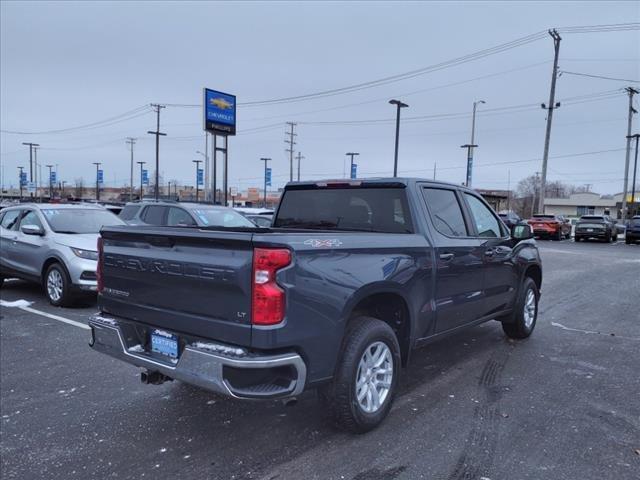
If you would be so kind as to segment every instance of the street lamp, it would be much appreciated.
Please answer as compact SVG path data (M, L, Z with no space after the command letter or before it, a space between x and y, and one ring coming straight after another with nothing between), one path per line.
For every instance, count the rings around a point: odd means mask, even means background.
M99 166L102 164L99 162L93 162L94 165L96 165L96 200L99 201Z
M471 187L472 181L473 152L473 149L479 145L474 144L475 134L475 126L477 105L487 103L483 100L478 101L474 101L473 104L472 122L471 139L470 143L465 145L461 146L461 148L467 148L467 162L466 183L465 183L467 187Z
M19 170L19 186L20 196L20 200L22 200L23 196L23 180L22 182L23 170L25 168L20 166L16 168L20 169Z
M49 169L49 196L50 202L53 197L53 193L52 176L52 169L54 165L49 164L45 166Z
M409 107L407 106L409 105L395 99L389 100L389 104L396 105L397 109L396 124L395 147L394 162L394 170L393 177L397 177L398 152L399 144L399 138L400 116L400 112L401 108Z
M144 200L143 199L143 165L147 163L144 161L137 161L136 164L137 162L140 166L140 201Z
M635 198L636 190L635 192L636 182L637 167L638 159L638 146L640 134L636 134L625 137L629 139L635 138L635 155L633 175L631 207L630 209L632 218L635 213ZM623 216L626 214L623 212Z
M199 201L199 173L200 167L199 169L199 164L203 162L202 160L192 160L192 162L196 164L196 203L200 202Z
M271 158L262 158L259 160L264 162L264 191L263 204L263 208L267 208L267 165L270 160L271 162Z
M354 156L358 156L360 154L356 152L349 152L344 155L350 156L350 173L349 177L352 178L356 178L354 177L353 176Z

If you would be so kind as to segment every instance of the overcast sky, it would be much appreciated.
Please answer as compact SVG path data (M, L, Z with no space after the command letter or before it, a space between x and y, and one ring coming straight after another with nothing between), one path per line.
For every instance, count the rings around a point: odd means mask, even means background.
M399 174L432 177L435 162L439 179L463 183L467 155L459 146L469 142L473 100L486 100L478 109L474 178L474 187L507 188L509 172L511 184L541 169L546 113L537 105L548 101L554 42L548 37L468 63L376 87L318 99L264 106L241 106L247 102L300 95L349 86L426 67L554 27L640 22L640 2L351 2L233 2L1 2L1 157L5 185L17 182L17 166L28 166L28 150L21 142L40 143L39 162L59 165L59 177L70 183L83 175L87 183L95 180L93 161L103 162L107 186L129 182L129 155L124 137L138 137L134 159L154 162L154 139L145 132L155 129L154 113L141 111L111 125L62 133L14 134L6 131L43 132L85 125L115 117L150 103L200 105L204 86L238 95L238 135L230 139L230 186L261 186L263 157L272 157L274 187L282 186L289 176L288 155L285 151L285 121L298 122L296 151L303 152L302 178L342 177L346 151L357 151L360 176L392 175L396 111L387 101L398 97L411 106L404 110L400 136ZM622 89L635 83L564 74L558 79L556 99L564 103L554 114L548 177L577 185L592 184L592 190L601 193L622 192L628 99ZM565 33L561 29L560 70L631 80L640 80L640 35L639 30L601 33ZM164 179L193 184L195 175L192 162L204 148L201 108L169 106L162 111L160 162ZM412 119L454 113L458 116ZM528 107L490 111L520 104ZM385 120L377 123L352 123L365 120Z

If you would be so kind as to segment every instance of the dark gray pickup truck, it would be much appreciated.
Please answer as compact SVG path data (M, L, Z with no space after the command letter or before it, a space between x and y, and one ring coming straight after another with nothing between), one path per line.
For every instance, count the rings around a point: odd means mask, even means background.
M459 186L425 180L396 178L353 181L330 181L287 184L271 228L135 227L104 227L99 244L98 288L100 313L90 319L92 348L142 368L142 381L154 384L175 379L226 395L246 399L288 398L315 387L341 426L358 433L372 429L382 421L390 409L401 369L415 348L460 329L493 319L500 321L506 334L513 338L528 338L536 323L542 276L539 254L529 225L515 225L510 233L499 218L476 192Z

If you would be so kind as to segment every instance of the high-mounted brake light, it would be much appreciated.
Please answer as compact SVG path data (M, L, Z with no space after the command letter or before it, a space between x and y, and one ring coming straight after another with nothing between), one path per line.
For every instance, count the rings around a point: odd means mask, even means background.
M277 283L275 278L277 271L291 264L291 253L288 249L268 248L255 248L253 260L253 282L252 305L252 323L256 325L273 325L279 323L284 319L285 311L285 293Z
M104 288L103 277L102 265L103 259L103 240L101 236L97 239L97 246L98 258L96 271L97 287L97 292L102 292L103 288Z

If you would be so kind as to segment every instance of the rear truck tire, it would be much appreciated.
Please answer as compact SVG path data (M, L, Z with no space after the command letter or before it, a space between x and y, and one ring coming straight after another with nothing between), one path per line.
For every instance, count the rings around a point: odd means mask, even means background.
M610 232L607 232L605 239L606 244L607 243L611 243L612 239L612 237Z
M559 230L554 234L553 238L554 240L561 241L563 239L563 235L561 230Z
M56 262L49 266L45 274L43 285L47 298L52 305L60 307L70 306L75 302L71 292L71 282L68 274L65 268L60 263Z
M523 339L529 337L533 331L537 322L539 295L539 291L535 282L529 277L525 277L516 302L513 313L507 317L501 319L503 331L509 338L518 339Z
M632 243L630 238L625 238L625 242L626 244L630 244Z
M358 317L352 321L346 332L345 337L334 377L331 383L319 389L318 393L323 404L327 407L338 426L352 433L364 433L377 427L389 413L397 388L401 362L400 349L396 335L389 325L382 321L371 317Z

